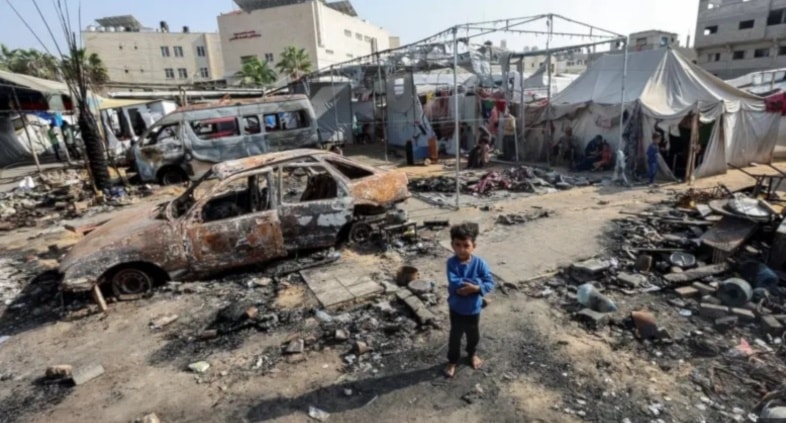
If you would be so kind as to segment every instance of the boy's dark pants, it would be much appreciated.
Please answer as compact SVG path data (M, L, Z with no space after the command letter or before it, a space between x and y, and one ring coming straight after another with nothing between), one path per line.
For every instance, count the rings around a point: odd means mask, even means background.
M461 341L465 333L467 337L466 353L471 357L475 355L480 336L479 331L479 324L480 314L469 316L458 314L451 310L450 313L450 323L451 325L449 338L448 359L449 363L455 364L458 363L460 357Z

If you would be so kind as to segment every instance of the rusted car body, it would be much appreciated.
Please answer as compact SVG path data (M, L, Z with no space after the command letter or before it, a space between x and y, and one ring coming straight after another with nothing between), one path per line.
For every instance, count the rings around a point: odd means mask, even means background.
M178 198L170 202L151 207L133 209L99 227L74 246L61 263L62 287L64 291L86 291L106 281L118 297L139 295L160 280L186 278L264 262L284 257L299 250L325 248L335 245L341 236L368 213L390 210L409 197L407 174L399 170L387 171L363 165L336 154L320 150L295 150L251 157L219 164Z
M182 182L187 178L195 181L201 178L216 163L255 155L300 148L312 148L320 145L316 115L308 98L302 95L271 96L253 101L233 102L229 104L185 106L165 116L149 128L140 138L140 143L133 146L130 160L134 162L140 179L145 182L159 182L163 184Z

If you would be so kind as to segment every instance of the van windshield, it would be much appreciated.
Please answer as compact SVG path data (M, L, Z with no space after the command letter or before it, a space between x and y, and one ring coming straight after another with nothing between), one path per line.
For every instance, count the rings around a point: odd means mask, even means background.
M171 124L169 125L165 125L153 128L144 138L141 143L141 146L148 146L153 145L160 144L169 139L176 139L178 131L178 124Z

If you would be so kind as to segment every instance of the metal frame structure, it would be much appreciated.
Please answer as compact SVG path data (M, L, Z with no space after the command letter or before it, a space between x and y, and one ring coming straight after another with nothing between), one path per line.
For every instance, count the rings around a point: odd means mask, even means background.
M304 78L314 78L334 74L337 68L368 65L377 67L379 72L381 59L390 57L399 53L411 52L419 47L439 44L447 46L451 44L454 94L454 138L456 145L455 169L456 173L456 209L460 209L460 188L459 105L458 87L459 47L463 43L469 52L470 40L499 32L541 35L547 36L546 49L538 51L512 54L503 57L503 81L508 81L511 60L518 59L520 65L526 57L544 55L548 57L548 76L547 99L550 108L552 89L552 77L551 64L553 54L568 51L614 43L622 44L625 56L622 83L622 108L624 113L625 80L627 73L628 51L627 53L628 38L620 34L555 14L542 14L533 16L468 23L454 26L431 36L407 45L374 53L332 65L328 68L317 70ZM554 36L586 38L595 41L585 44L553 48L551 43ZM555 20L582 28L588 32L555 31ZM525 25L546 21L547 31L526 28ZM524 103L520 108L521 120L521 131L524 131ZM503 84L507 100L511 95L507 84ZM518 142L516 142L516 157L518 162ZM446 63L441 69L451 68ZM464 36L459 35L460 30L466 32ZM625 128L621 123L621 136ZM523 83L523 68L520 75ZM387 160L387 144L385 150Z

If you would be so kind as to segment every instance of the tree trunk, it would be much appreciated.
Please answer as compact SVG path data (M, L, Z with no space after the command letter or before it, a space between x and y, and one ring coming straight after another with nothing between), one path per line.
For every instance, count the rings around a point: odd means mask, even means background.
M96 123L92 116L88 106L82 101L79 105L79 115L78 124L82 135L82 139L85 147L86 157L90 171L95 187L99 190L103 190L110 187L110 178L104 143L101 137Z

